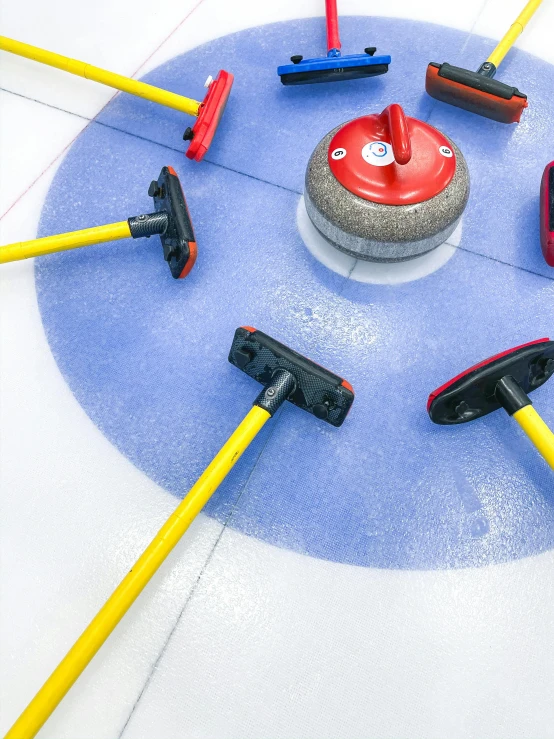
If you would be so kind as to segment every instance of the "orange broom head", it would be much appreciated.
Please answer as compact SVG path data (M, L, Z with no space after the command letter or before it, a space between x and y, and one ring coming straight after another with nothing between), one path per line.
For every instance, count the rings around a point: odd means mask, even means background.
M426 81L426 92L436 99L490 119L507 124L519 122L524 109L528 106L527 97L516 88L510 86L481 74L447 64L430 63L427 68Z

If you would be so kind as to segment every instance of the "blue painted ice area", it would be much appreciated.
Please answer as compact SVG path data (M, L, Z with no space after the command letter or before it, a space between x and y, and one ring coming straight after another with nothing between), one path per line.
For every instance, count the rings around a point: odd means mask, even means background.
M541 171L552 156L553 110L545 91L554 89L554 68L522 52L513 52L498 76L528 93L531 105L519 126L503 126L433 101L423 91L426 64L431 60L477 67L493 43L446 28L399 19L341 18L342 35L349 54L373 44L393 58L388 75L340 84L284 88L275 69L295 52L310 56L325 46L323 19L311 19L250 29L211 42L170 61L145 77L148 82L200 98L205 77L223 66L236 74L236 83L213 146L202 165L184 159L182 133L190 118L130 96L118 95L75 142L56 175L45 204L40 227L42 235L116 221L152 209L146 190L163 165L173 165L181 179L196 230L199 252L197 265L186 281L173 281L156 239L111 243L36 260L37 294L47 337L62 374L89 417L122 453L160 485L182 497L244 415L258 391L258 385L226 362L235 327L253 324L351 381L357 398L344 427L335 429L288 405L268 425L208 505L207 513L239 530L285 548L334 561L374 567L424 569L483 565L523 557L554 547L554 489L551 472L510 420L500 413L463 427L447 428L431 425L424 408L429 392L466 367L511 346L553 334L554 281L541 255L538 237L538 195ZM419 281L393 286L361 284L332 273L313 259L297 233L295 214L307 159L322 135L346 119L382 109L393 101L440 128L460 145L471 168L472 190L459 251L440 271ZM545 420L554 426L554 385L536 391L534 399Z

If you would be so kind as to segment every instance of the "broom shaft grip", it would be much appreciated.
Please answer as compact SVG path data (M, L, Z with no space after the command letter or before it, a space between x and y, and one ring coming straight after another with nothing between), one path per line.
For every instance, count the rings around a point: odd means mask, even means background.
M498 67L521 34L532 17L541 4L543 0L529 0L523 10L494 50L489 57L487 61Z
M120 222L42 238L0 246L0 264L54 253L105 242L129 238L131 234L127 220Z
M532 405L528 405L517 411L513 416L530 440L552 469L554 469L554 435L533 407Z
M0 36L0 49L44 64L99 83L113 88L163 105L194 116L198 116L201 103L191 99L121 75L108 71L81 61L60 55L4 36Z
M341 47L339 32L337 4L337 0L326 0L326 14L327 36L327 47L328 51L335 49L340 51Z

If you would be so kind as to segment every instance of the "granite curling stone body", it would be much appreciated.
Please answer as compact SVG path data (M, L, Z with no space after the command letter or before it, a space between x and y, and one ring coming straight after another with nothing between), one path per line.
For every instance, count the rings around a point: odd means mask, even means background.
M307 212L316 229L334 246L351 256L367 261L390 262L409 260L431 251L446 241L458 225L469 198L469 172L463 155L453 142L436 129L422 121L406 116L399 105L393 103L381 113L358 118L336 128L324 137L313 152L307 167L304 196Z

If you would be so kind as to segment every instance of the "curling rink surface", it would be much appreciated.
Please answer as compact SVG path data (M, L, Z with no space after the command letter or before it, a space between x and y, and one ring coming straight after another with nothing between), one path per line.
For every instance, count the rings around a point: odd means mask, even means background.
M97 3L88 23L64 0L55 23L43 7L28 0L2 11L3 33L201 99L204 79L223 67L236 74L235 84L213 146L201 164L185 159L182 132L191 120L183 115L2 52L0 107L0 244L120 220L153 209L146 190L164 164L174 167L184 188L199 246L198 264L184 282L172 280L157 239L118 242L3 266L0 274L1 498L0 730L7 729L249 408L260 387L226 361L233 334L238 325L253 325L350 380L357 394L351 414L338 430L290 406L284 407L256 440L39 735L47 739L508 739L554 738L554 477L517 428L501 413L455 429L432 425L424 409L429 392L471 364L512 346L553 334L554 281L537 242L540 173L554 157L554 53L550 41L554 7L546 1L497 75L527 93L531 104L518 126L503 126L436 102L423 92L426 64L436 60L476 69L520 8L519 0L437 4L391 1L384 10L377 2L340 2L343 52L354 53L371 44L393 57L387 76L332 85L282 87L275 71L293 52L315 57L325 46L322 2L280 3L171 2L162 12L143 2ZM304 170L313 148L330 129L348 119L381 110L392 101L451 136L469 161L472 192L461 226L431 261L382 269L324 252L306 222L302 199ZM532 397L546 421L554 427L554 386L547 385Z

